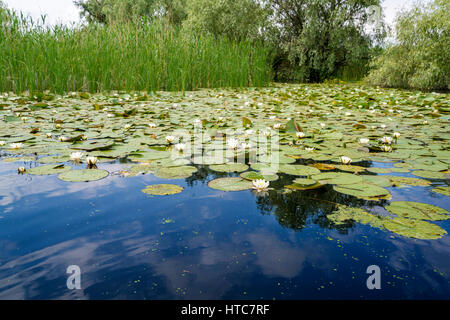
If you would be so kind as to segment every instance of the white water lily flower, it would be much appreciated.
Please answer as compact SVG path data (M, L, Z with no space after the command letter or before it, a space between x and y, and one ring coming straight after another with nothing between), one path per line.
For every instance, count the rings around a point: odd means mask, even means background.
M4 146L6 143L5 141L0 141L0 146Z
M313 151L316 149L313 147L305 147L305 150L308 151Z
M381 149L382 151L387 152L388 152L392 151L392 147L391 146L383 145L382 144Z
M218 120L216 121L221 122L225 119L222 117L218 117Z
M296 132L297 139L298 138L304 138L306 136L304 132Z
M166 141L170 144L174 142L176 138L175 136L169 135L171 136L166 136Z
M197 118L194 120L194 124L201 124L202 120L201 122L201 119Z
M22 148L23 144L21 143L11 143L10 146L12 149L18 149Z
M401 134L398 132L394 132L393 135L394 138L398 139L399 138Z
M386 137L381 138L380 141L385 144L391 144L393 139L391 138L393 137L384 136Z
M86 158L86 161L88 165L92 166L96 164L98 160L97 157L90 156Z
M367 138L362 138L358 141L362 144L366 144L369 143L370 140Z
M321 128L323 128L327 125L325 123L320 123Z
M345 115L348 116L353 115L349 112L346 112Z
M155 128L156 126L156 124L154 123L150 123L147 125L151 128Z
M344 156L341 156L340 159L341 163L345 165L349 165L352 161L352 159L348 157Z
M186 145L183 143L179 143L174 146L177 151L182 152L185 148Z
M60 136L59 139L59 141L64 142L68 141L69 140L71 139L69 138L64 136Z
M75 162L79 162L83 156L84 155L80 152L73 152L75 153L71 153L70 158L71 160Z
M275 129L279 129L283 126L282 125L281 123L277 123L273 125L273 128Z
M251 182L253 183L253 187L252 188L258 191L262 191L266 190L269 186L270 183L267 181L263 179L258 179Z
M384 129L385 127L386 129L386 125L384 124L380 125L380 127Z
M19 167L18 170L19 173L24 174L22 173L26 172L26 168L24 167Z
M229 148L236 149L237 149L239 145L239 141L233 138L231 138L227 140L227 144Z
M28 120L28 118L26 117L21 117L21 120L24 122Z
M114 114L109 113L108 112L107 117L111 118L114 117Z
M241 148L244 149L248 149L252 146L250 145L252 144L248 143L243 142L241 145Z
M52 133L46 133L47 138L51 138L52 137Z
M423 123L425 125L429 124L427 123L429 122L425 120Z

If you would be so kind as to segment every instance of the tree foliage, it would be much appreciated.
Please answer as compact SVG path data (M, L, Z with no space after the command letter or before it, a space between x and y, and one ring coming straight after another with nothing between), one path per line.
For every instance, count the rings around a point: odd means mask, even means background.
M274 62L280 78L287 78L302 81L310 81L317 82L335 76L342 67L356 65L368 60L373 42L384 34L382 27L369 34L368 30L370 19L370 9L374 7L379 8L380 0L270 0L271 6L274 13L273 19L278 27L277 33L273 40L279 45L278 60Z
M81 9L81 16L91 23L119 23L128 22L142 17L155 18L164 17L174 24L180 24L186 18L185 7L186 0L77 0L73 2Z
M189 0L187 7L187 19L183 25L188 29L211 33L215 35L224 35L232 39L252 39L261 38L265 28L268 24L269 11L262 1L252 0Z
M449 78L450 70L450 2L446 0L435 0L426 6L417 5L410 9L399 14L396 19L395 42L388 47L384 53L373 61L372 65L373 69L367 78L369 83L386 87L397 87L436 90L450 90Z

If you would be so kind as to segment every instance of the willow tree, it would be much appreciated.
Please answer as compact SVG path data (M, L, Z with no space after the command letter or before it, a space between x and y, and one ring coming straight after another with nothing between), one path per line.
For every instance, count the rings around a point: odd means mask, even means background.
M374 26L370 26L375 18L382 19L381 13L380 0L268 0L273 11L272 20L276 28L276 33L271 40L279 47L278 58L275 62L275 68L278 72L279 77L302 81L318 82L336 76L340 69L347 67L358 67L365 64L369 61L371 49L375 40L381 38L384 32L381 21Z
M164 17L174 24L180 24L186 18L185 7L186 0L75 0L75 5L79 7L81 11L81 16L85 18L89 23L100 23L104 24L111 23L120 23L127 22L144 17L151 18L149 19Z

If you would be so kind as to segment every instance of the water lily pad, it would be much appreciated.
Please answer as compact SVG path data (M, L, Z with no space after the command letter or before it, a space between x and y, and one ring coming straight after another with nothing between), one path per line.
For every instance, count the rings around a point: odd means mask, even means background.
M366 168L364 167L353 165L336 165L336 168L342 171L357 173L358 173L366 171Z
M391 213L404 218L409 218L421 220L428 220L432 221L441 220L446 220L450 218L449 212L439 207L433 205L422 203L407 201L397 201L392 203L388 206L386 206L386 210L387 210Z
M160 178L167 179L184 179L190 177L193 173L197 172L197 168L193 166L179 166L177 167L166 167L160 168L155 171L154 175Z
M44 157L37 160L37 162L45 164L55 163L66 162L70 160L70 157L68 156L47 156L49 157Z
M389 176L382 176L385 178L389 179L392 183L393 186L401 186L405 185L412 186L421 186L426 187L432 184L430 183L432 182L422 179L409 177L393 176L387 175Z
M250 172L244 172L240 174L240 177L247 180L255 180L262 179L268 181L275 181L279 178L278 175L274 174L269 174L252 171L248 171Z
M279 172L291 175L298 176L310 176L315 174L319 174L321 172L318 169L313 167L301 165L297 165L283 164L285 165L280 165L279 170Z
M142 190L143 193L154 195L168 195L177 194L183 191L185 189L182 187L177 185L171 184L157 184L155 185L150 185L143 189Z
M422 170L419 170L411 172L413 175L429 179L446 179L446 175L444 173L440 172L430 171Z
M397 234L407 237L411 238L424 239L438 239L447 233L444 229L434 224L425 221L403 218L397 217L399 218L387 219L383 220L383 227Z
M220 178L213 180L208 183L208 185L210 188L219 190L224 191L240 191L244 190L251 189L253 185L250 181L235 177L231 178Z
M29 169L27 171L28 174L37 175L49 175L62 173L71 170L71 166L59 165L42 165L44 166L40 166Z
M367 168L366 170L373 173L384 174L393 172L392 171L392 170L388 168Z
M432 189L432 191L438 193L448 196L450 196L450 187L448 186L446 187L439 187Z
M34 161L35 159L35 157L27 156L23 156L25 157L12 157L3 159L2 162L6 163L10 163L22 161L25 162Z
M336 224L339 225L347 223L352 220L362 224L366 224L378 228L382 227L382 217L377 216L369 213L363 209L360 208L350 207L343 205L338 205L338 210L327 216L328 219L332 221Z
M348 173L338 172L324 172L318 174L311 177L315 180L330 184L347 185L358 183L362 183L363 181L363 176Z
M317 184L317 181L312 179L298 178L294 180L293 179L293 183L301 186L311 186Z
M371 200L375 200L379 198L391 196L390 195L389 191L383 188L373 184L362 182L364 183L358 183L347 185L337 185L332 188L337 192L354 196L359 198Z
M239 163L227 163L225 164L211 165L208 167L212 170L220 172L242 172L248 170L249 167L245 164Z
M109 175L108 171L100 169L85 169L81 170L72 170L62 173L58 175L58 178L64 181L71 182L86 182L99 180L104 178L108 176Z

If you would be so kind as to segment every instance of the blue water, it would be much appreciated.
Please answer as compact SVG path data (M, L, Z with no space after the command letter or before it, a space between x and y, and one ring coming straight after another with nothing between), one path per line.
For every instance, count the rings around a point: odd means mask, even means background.
M113 175L103 180L86 183L71 183L58 180L56 176L17 175L16 170L21 163L0 163L0 299L378 299L448 299L450 292L450 235L437 240L419 240L402 237L390 232L355 223L336 227L325 217L333 210L335 202L385 212L382 206L389 202L369 202L336 193L330 188L284 194L272 190L267 197L256 197L251 191L223 192L208 188L207 182L222 175L201 168L193 177L183 180L167 180L145 175L129 178ZM432 187L390 188L394 200L409 200L435 204L450 211L450 203L445 196L431 192ZM174 183L186 188L182 193L170 196L150 196L140 192L147 184ZM81 270L81 290L69 290L66 285L68 265L78 265ZM381 270L381 290L368 290L366 268L377 264ZM98 165L110 171L119 170L118 163ZM450 220L434 222L450 233ZM285 177L272 185L276 187L287 184L289 178ZM434 185L445 185L441 180Z

